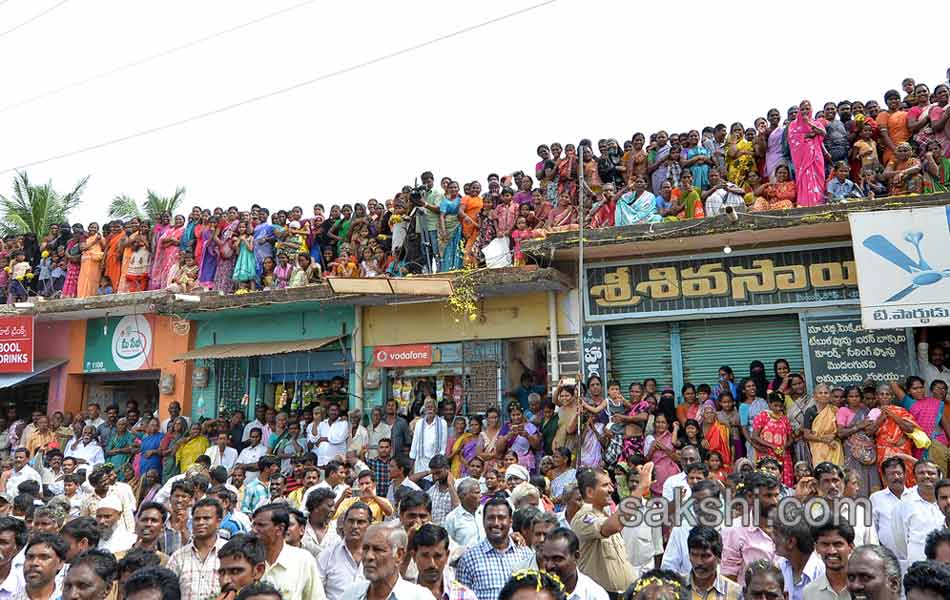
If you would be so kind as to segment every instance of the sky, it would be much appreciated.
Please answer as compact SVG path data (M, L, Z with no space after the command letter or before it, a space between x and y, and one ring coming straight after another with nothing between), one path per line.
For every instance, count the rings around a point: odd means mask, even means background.
M260 204L271 209L388 199L426 170L461 181L484 180L488 173L533 169L537 144L609 137L628 140L634 132L680 131L739 120L748 126L773 106L784 109L806 97L816 104L829 100L882 98L908 75L933 86L944 79L950 61L941 35L882 35L881 17L890 5L869 0L858 10L828 13L828 2L634 2L619 0L556 0L523 13L233 110L25 169L34 182L50 180L59 191L90 175L82 206L70 216L75 222L103 221L111 198L124 193L142 200L148 187L167 196L178 186L186 187L186 208ZM537 0L430 1L230 0L0 0L0 56L4 57L0 99L0 194L10 195L15 168L198 115L345 69L541 3ZM75 86L68 85L284 9L283 13L166 56ZM929 2L920 7L928 23L947 23L950 3Z

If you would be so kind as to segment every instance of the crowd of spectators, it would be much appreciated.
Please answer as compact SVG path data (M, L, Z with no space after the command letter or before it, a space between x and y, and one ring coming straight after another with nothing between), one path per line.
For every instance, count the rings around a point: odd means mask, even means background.
M947 191L950 168L950 136L947 82L931 87L907 77L901 91L889 90L879 100L839 100L813 107L807 100L782 112L774 107L745 127L741 121L676 132L635 133L622 143L613 138L569 144L554 143L539 145L534 173L488 174L485 187L478 180L465 183L423 172L420 186L406 186L385 201L313 207L309 217L300 206L274 211L254 204L249 210L193 207L187 215L161 214L152 222L136 218L100 224L53 224L46 233L7 237L0 252L0 285L9 301L25 300L29 296L72 297L166 289L184 293L214 290L226 294L304 286L331 277L376 277L453 271L469 266L523 265L522 241L578 227L583 197L585 226L596 228L718 216L725 211L773 211L871 198Z

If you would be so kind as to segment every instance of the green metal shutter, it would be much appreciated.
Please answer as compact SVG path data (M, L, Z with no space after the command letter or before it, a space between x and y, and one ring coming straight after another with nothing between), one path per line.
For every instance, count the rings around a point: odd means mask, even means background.
M610 362L609 369L612 378L619 379L624 393L632 382L642 382L645 378L652 377L656 379L660 388L671 385L673 380L671 354L670 331L668 323L651 323L647 324L621 325L608 327Z
M803 362L801 339L798 316L793 314L761 317L727 318L680 322L681 349L685 382L714 385L718 380L718 369L725 364L733 368L737 382L748 375L750 362L758 359L765 364L767 377L771 380L774 376L773 364L776 359L783 358L789 361L792 372L802 372Z

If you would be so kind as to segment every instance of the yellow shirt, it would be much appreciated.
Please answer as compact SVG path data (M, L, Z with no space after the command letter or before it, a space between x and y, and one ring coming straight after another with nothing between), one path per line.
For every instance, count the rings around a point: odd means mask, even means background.
M339 508L333 517L334 521L340 519L346 512L348 508L362 499L359 497L352 497L346 499L341 503ZM373 517L373 522L382 522L384 517L383 512L377 500L375 499L368 503Z

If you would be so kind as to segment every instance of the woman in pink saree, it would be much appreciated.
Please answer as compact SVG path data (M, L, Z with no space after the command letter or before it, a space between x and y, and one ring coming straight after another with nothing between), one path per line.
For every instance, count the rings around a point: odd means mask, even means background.
M644 447L644 453L647 459L654 463L654 480L650 487L654 497L662 497L663 485L668 477L681 471L678 465L678 453L672 443L678 431L679 424L674 422L674 429L671 433L665 414L657 413L654 417L654 434L647 437Z
M825 176L823 140L825 135L825 129L822 123L812 119L812 109L809 100L803 100L800 105L797 116L788 126L788 142L794 166L797 191L797 206L802 207L816 206L824 203L825 189Z
M180 241L185 229L185 221L183 215L176 215L173 226L164 232L156 244L156 253L153 257L149 289L163 289L167 283L167 276L173 265L178 263L180 252Z

